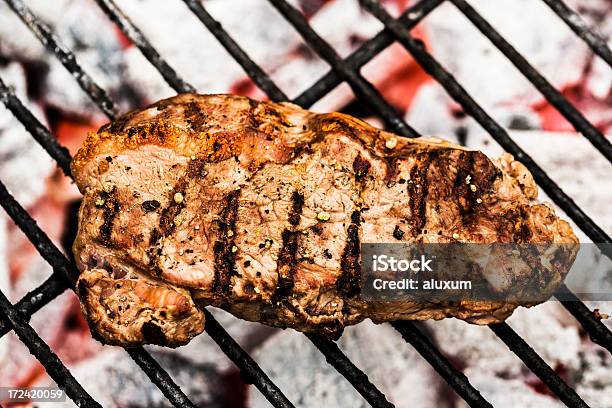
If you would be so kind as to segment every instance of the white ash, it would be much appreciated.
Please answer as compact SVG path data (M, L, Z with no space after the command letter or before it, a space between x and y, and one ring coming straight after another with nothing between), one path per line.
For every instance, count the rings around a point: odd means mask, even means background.
M132 98L130 86L122 81L121 76L124 66L122 50L115 34L115 27L92 0L81 1L63 0L59 2L35 1L27 3L31 10L59 38L60 42L74 53L77 61L87 73L125 109L127 100ZM55 56L46 50L15 14L3 3L0 7L0 27L0 37L3 41L0 54L12 60L17 60L37 67L37 75L35 79L45 102L65 113L82 117L91 120L99 120L104 117L72 76Z
M194 338L189 344L170 351L167 348L155 346L148 346L149 350L167 351L179 357L188 360L194 364L207 364L215 366L216 369L222 371L231 369L234 365L209 335L205 332ZM215 318L223 327L238 343L245 351L250 352L257 347L269 337L278 332L278 329L272 328L261 324L238 319L230 314L222 310L211 307L207 309L213 314Z
M576 387L587 402L600 407L612 405L612 385L605 374L601 382L595 381L602 371L609 370L612 364L612 357L602 349L589 342L581 339L578 324L558 302L551 301L529 309L520 308L509 318L508 323L553 369L557 368L567 373L565 376L570 386ZM489 328L472 325L455 319L446 319L441 321L428 323L440 348L448 355L466 364L465 374L487 399L496 406L504 407L523 406L542 406L540 404L557 404L554 400L538 397L534 390L524 385L538 380ZM589 400L590 394L598 397Z
M243 70L223 48L214 37L189 9L181 2L171 2L156 0L146 0L139 2L126 2L122 4L123 10L144 33L158 51L179 74L203 93L219 93L228 92L233 84L246 77ZM299 36L267 2L246 2L233 0L205 2L206 8L250 55L256 62L266 65L283 62L298 44ZM137 81L138 89L153 100L166 95L166 86L151 83L144 78L139 78L140 65L130 65L128 69L130 78ZM158 76L156 82L164 81Z
M75 295L71 293L65 292L34 314L29 322L43 340L52 347L57 344L59 338L63 332L65 317L71 306ZM7 342L10 352L1 360L0 369L0 383L4 385L16 384L27 379L29 375L35 372L36 361L31 355L26 346L12 332L3 337L3 342ZM30 264L12 285L9 298L14 304L18 301L28 292L41 284L45 279L51 275L52 269L42 258L36 255ZM1 259L9 259L3 256Z
M577 393L583 397L587 403L594 407L612 406L612 369L612 363L609 353L602 349L598 349L590 352L580 352L578 356L582 365L588 368L581 373L580 380L576 387Z
M29 29L4 1L0 5L0 37L2 41L0 52L3 56L13 59L30 61L46 59L46 51L35 36ZM53 1L43 0L31 0L26 2L29 8L35 11L42 21L55 21L60 18L67 8L75 1L73 0L57 0Z
M400 406L412 405L422 407L439 407L443 387L438 376L410 345L406 343L396 331L388 325L375 325L367 321L355 326L347 328L339 341L340 347L353 362L368 375L370 380L393 402ZM364 407L369 406L345 378L326 362L324 357L304 335L292 330L286 330L271 338L259 349L253 355L256 361L292 402L301 407L339 406L346 407ZM264 396L254 387L250 387L250 406L255 408L270 406Z
M118 103L121 110L125 111L130 107L126 102L130 95L129 85L125 84L122 76L125 66L123 50L116 37L114 25L93 1L77 1L70 4L62 14L60 18L53 21L54 31L66 47L75 53L78 62L87 74ZM105 119L104 115L85 92L81 89L76 80L66 69L60 61L49 53L46 60L49 70L43 81L43 94L50 105L66 113L82 117L101 120Z
M228 92L237 83L248 78L242 69L190 11L180 2L165 2L158 0L147 0L137 3L121 4L125 11L142 30L151 42L177 71L203 93ZM295 96L329 70L329 65L306 46L300 36L280 14L266 2L214 1L205 2L207 9L256 63L262 67L286 94ZM346 55L357 47L362 40L375 34L382 25L368 13L361 12L357 3L350 0L339 0L327 3L313 16L310 22L317 32L330 43L339 54ZM138 90L153 100L169 95L168 87L148 69L146 75L139 73L143 65L130 63L128 67L128 76L134 81ZM346 89L326 108L340 108L341 102L348 100L351 94ZM127 54L139 52L132 48ZM328 24L332 17L335 24ZM238 8L242 13L235 13Z
M43 193L45 189L46 177L54 168L52 160L44 150L5 106L1 104L0 109L0 178L22 206L28 206L35 202ZM0 77L13 87L16 94L38 119L45 123L44 116L36 104L28 100L26 93L25 75L19 64L13 62L0 70Z
M521 379L501 379L496 377L492 377L489 373L476 370L469 372L468 377L472 385L481 392L485 399L495 407L500 408L512 408L516 407L527 408L557 408L566 407L563 403L548 395L541 394L537 393L531 388ZM457 404L457 408L469 407L464 400L460 399Z
M591 67L590 75L587 80L587 88L591 94L599 99L604 100L612 95L612 71L609 65L603 60L599 58L595 58ZM612 26L612 22L608 25Z
M445 3L432 12L423 22L434 56L441 61L482 105L489 107L504 101L519 101L531 103L541 100L538 92L506 58L453 5ZM543 2L527 0L501 0L493 2L486 0L469 2L486 19L528 59L534 67L542 73L557 87L579 82L591 51Z
M52 343L61 333L63 329L64 318L69 310L75 299L75 294L67 290L33 315L29 323L45 341ZM41 257L36 253L27 267L13 284L11 298L14 304L30 291L43 283L51 275L53 271L50 265Z
M105 407L113 408L124 407L173 407L167 399L125 351L118 348L107 348L102 352L69 368L76 379L96 401ZM213 366L202 364L195 364L178 356L161 351L152 353L154 359L167 368L171 377L196 405L210 407L223 407L222 395L227 392L226 385L222 382L219 374ZM41 408L46 407L50 408L73 407L74 403L67 398L65 403L54 402L37 404Z

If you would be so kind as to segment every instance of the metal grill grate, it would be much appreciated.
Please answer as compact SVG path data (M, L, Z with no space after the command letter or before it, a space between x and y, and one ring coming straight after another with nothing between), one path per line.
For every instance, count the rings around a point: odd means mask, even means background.
M409 34L410 30L445 0L422 0L395 20L374 0L360 0L361 4L382 22L385 28L343 60L324 39L317 35L300 12L283 0L269 0L272 5L290 22L312 49L330 65L332 69L292 102L307 108L343 82L349 84L358 99L372 108L394 132L414 138L419 134L403 120L372 84L360 74L360 68L395 41L399 41L413 57L503 148L528 167L539 185L564 212L596 243L612 243L610 237L586 215L511 138L440 64ZM57 357L40 338L27 322L30 316L74 284L78 273L75 266L59 250L0 182L0 204L35 246L41 255L54 269L52 276L13 306L0 291L0 337L13 329L31 352L44 366L49 374L78 406L89 407L99 406L76 381ZM594 126L481 16L464 0L449 0L495 45L562 115L608 159L612 162L612 146ZM112 120L116 114L115 105L106 94L82 69L71 52L29 10L21 0L5 0L48 50L56 56L73 75L81 87L104 113ZM431 342L414 322L398 321L391 324L432 366L451 387L471 406L485 407L492 406ZM210 313L206 311L206 331L225 353L240 369L244 380L255 385L275 407L292 407L291 403L255 362L229 335ZM511 327L504 323L490 326L491 330L569 407L588 406ZM273 101L290 100L207 11L199 0L183 0L186 4L250 77ZM112 0L96 0L98 4L159 72L166 82L177 92L187 92L195 90L172 69ZM393 406L358 368L342 353L336 344L318 335L306 335L335 369L339 371L373 407ZM53 158L66 175L70 176L70 155L0 79L0 98L6 106ZM143 348L127 349L129 354L175 407L191 407L195 406L152 357ZM560 290L564 299L561 303L578 321L593 341L612 353L612 333L564 285ZM556 13L600 56L612 67L612 53L602 38L591 30L579 17L560 0L542 0Z

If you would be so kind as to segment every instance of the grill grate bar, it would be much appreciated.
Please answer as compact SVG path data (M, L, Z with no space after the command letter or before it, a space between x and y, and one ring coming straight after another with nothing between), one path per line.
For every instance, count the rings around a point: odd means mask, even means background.
M176 72L159 54L152 46L145 36L117 6L113 0L96 0L96 2L105 13L138 48L147 59L161 74L166 82L175 89L180 89L183 93L196 91L193 87L180 78Z
M359 70L386 48L392 44L395 40L392 34L388 29L384 29L377 34L372 38L366 41L346 58L346 65L355 70ZM294 99L294 103L307 109L344 81L342 77L335 69L331 69L311 86ZM407 9L400 15L399 20L404 26L406 30L410 30L415 26L432 11L446 0L422 0L415 5Z
M58 59L74 77L80 86L97 105L109 116L114 116L117 112L116 107L106 94L79 65L73 53L65 47L53 33L30 11L22 0L4 0L9 6L22 20L45 47L51 52L56 55Z
M501 146L529 169L537 183L547 194L594 242L612 242L609 236L585 213L576 204L536 163L532 158L515 143L504 129L492 118L482 108L443 66L428 53L401 25L398 21L394 19L374 0L360 0L360 2L387 26L396 36L401 43L424 69L441 84L450 96L461 105L463 109L479 123Z
M71 282L72 287L78 276L78 272L74 264L69 261L38 226L36 222L8 191L0 180L0 204L15 223L33 244L41 256L53 267L54 271L61 271L62 275ZM146 374L152 381L173 404L178 407L195 407L166 373L144 370ZM160 367L153 358L142 348L134 348L129 351L137 350L135 354L138 358L135 362L142 367ZM52 361L47 359L40 359L37 354L33 354L48 371ZM42 300L33 301L33 310L44 305L43 300L49 300L49 294ZM19 338L25 343L30 338ZM25 344L30 347L30 343Z
M0 290L0 312L4 317L8 321L19 338L28 348L31 353L40 361L44 361L47 372L60 388L62 388L66 393L75 403L79 407L101 407L82 387L76 380L53 351L49 347L38 335L34 329L29 325L24 317L17 311L4 294Z
M243 381L253 384L258 388L275 407L292 407L294 406L258 365L238 344L213 317L209 311L204 310L206 322L205 329L209 335L219 346L224 353L240 368Z
M513 64L545 97L573 126L576 130L584 135L601 153L608 161L612 162L612 145L596 127L592 124L569 102L565 96L550 84L550 82L543 76L507 41L465 0L449 0L513 63Z
M568 386L546 362L506 323L488 325L492 331L505 343L507 347L519 357L529 369L537 375L560 399L564 403L569 407L589 407L578 395L572 388Z
M397 133L409 137L417 137L418 133L403 120L398 113L382 96L378 90L357 71L352 69L347 64L324 39L321 38L310 26L305 18L300 12L283 0L269 0L272 5L285 17L300 34L312 50L314 51L330 65L349 84L356 96L378 113L388 126Z
M210 15L199 0L183 0L193 13L215 37L224 48L244 70L254 83L272 99L278 101L287 101L288 99L284 92L274 84L270 78L247 54L229 35L223 28L221 24Z
M396 321L391 323L394 328L401 334L403 338L413 346L428 362L445 381L472 407L493 407L490 403L486 401L479 391L472 386L466 376L460 371L454 368L447 358L442 354L418 328L414 322L408 321Z
M574 294L563 284L556 293L561 294L561 303L574 317L581 325L593 342L607 349L612 355L612 332L606 327L602 321L595 318L592 311Z
M373 407L389 408L395 406L388 401L385 395L374 386L372 386L366 374L357 368L343 353L335 342L331 341L320 335L307 333L306 336L326 358L327 362L331 365L341 374L350 381L350 382L366 401Z
M175 407L182 408L196 408L196 406L183 392L170 376L148 352L142 347L137 347L133 348L125 348L126 351L133 360L147 375L152 382Z
M29 319L32 315L65 291L69 286L68 282L54 270L54 273L39 286L22 297L22 299L14 305L17 311L25 317ZM0 337L6 335L12 328L4 321L0 319Z
M612 67L612 51L603 37L588 26L588 24L575 12L571 9L561 0L543 0L575 33L589 45L591 49Z
M71 176L70 164L71 158L67 149L59 144L56 139L21 102L4 82L0 79L0 99L5 105L20 121L26 129L57 163L58 165L67 176Z

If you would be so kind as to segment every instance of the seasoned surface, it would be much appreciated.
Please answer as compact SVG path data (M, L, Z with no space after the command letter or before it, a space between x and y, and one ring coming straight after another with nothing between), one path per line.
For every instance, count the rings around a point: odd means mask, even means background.
M538 192L529 171L507 154L496 160L437 139L404 139L374 128L361 121L342 114L314 114L287 103L264 103L237 96L183 94L127 115L91 134L72 162L73 173L84 198L79 217L79 232L73 248L81 274L77 289L93 331L107 343L129 345L148 343L182 345L204 328L203 305L223 307L239 317L281 327L337 335L344 326L369 318L375 321L455 317L482 324L500 321L509 316L517 304L465 301L451 304L421 304L412 302L366 303L360 297L360 242L495 242L540 243L577 241L567 222L558 219L549 205L531 204ZM560 280L567 271L558 271Z

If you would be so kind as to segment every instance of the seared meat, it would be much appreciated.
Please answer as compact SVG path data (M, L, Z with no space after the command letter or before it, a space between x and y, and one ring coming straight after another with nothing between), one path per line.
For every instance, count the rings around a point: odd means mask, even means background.
M388 242L571 243L578 241L567 223L557 218L549 205L531 204L538 192L530 173L508 154L496 160L437 139L404 139L374 128L357 119L339 113L315 114L288 103L264 103L237 96L183 94L128 114L90 135L72 163L72 171L84 197L79 216L79 230L73 249L81 274L77 289L93 332L106 343L125 345L151 344L182 345L204 329L203 306L219 306L242 318L276 326L336 335L346 326L368 318L378 322L394 319L439 319L452 316L480 324L503 321L518 305L509 303L465 301L442 304L407 302L366 302L360 298L360 243ZM556 281L561 281L567 270L559 270Z

